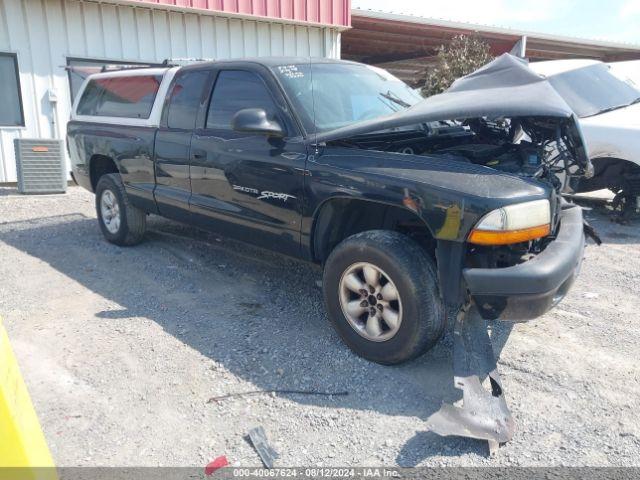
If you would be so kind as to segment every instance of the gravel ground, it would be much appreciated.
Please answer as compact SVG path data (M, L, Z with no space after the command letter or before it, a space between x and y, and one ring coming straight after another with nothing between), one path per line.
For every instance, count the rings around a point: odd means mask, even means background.
M587 215L606 241L602 247L589 246L579 281L559 307L538 320L525 324L496 323L492 328L507 399L519 427L513 440L493 459L488 459L486 443L462 438L441 438L427 430L426 419L443 401L460 397L452 385L450 334L423 358L398 367L382 367L357 358L342 344L327 321L317 283L321 274L317 268L155 217L150 218L150 230L144 243L134 248L120 248L104 242L96 222L92 195L76 187L63 196L20 196L11 188L0 189L0 309L57 466L202 465L224 453L233 465L261 465L257 455L244 438L250 428L262 424L280 457L276 465L403 466L480 466L484 465L557 466L640 466L640 377L638 363L640 356L640 219L624 226L611 222L604 211L591 211ZM349 396L257 395L207 403L212 396L258 389L311 389L349 392Z

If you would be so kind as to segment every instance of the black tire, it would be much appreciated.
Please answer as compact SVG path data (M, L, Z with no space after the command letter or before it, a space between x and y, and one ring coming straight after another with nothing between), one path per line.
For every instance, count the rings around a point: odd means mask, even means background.
M360 233L347 238L332 251L324 266L323 283L324 298L329 317L334 327L348 346L357 354L371 361L387 365L402 363L417 357L429 350L442 336L446 321L445 311L439 292L435 263L418 244L405 235L392 231L374 230ZM343 274L362 261L380 268L391 279L402 301L402 314L398 329L392 337L383 341L374 341L366 338L349 323L342 309L340 299L340 284Z
M146 213L131 204L127 196L123 183L119 174L108 174L101 176L96 187L96 192L95 202L98 220L102 232L104 236L109 242L122 246L129 246L137 244L142 241L146 228ZM120 221L119 226L116 231L110 231L103 216L101 205L103 195L108 194L105 192L111 192L118 205Z

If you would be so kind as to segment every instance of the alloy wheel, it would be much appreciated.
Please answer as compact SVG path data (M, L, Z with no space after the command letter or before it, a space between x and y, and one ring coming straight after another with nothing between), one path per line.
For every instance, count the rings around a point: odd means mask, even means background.
M342 275L339 286L340 294L340 303L344 316L355 331L368 340L378 342L389 340L398 332L402 319L402 304L398 290L392 280L382 269L368 262L360 262L350 266Z
M100 204L102 221L109 232L115 234L119 231L121 222L120 211L119 204L115 195L111 190L106 189L102 193Z

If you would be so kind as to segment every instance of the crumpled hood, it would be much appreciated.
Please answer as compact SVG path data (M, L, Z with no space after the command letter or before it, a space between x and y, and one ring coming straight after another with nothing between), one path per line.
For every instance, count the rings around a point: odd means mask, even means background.
M405 110L390 115L364 121L330 131L317 134L316 141L323 142L342 139L388 129L442 120L466 119L485 117L493 118L504 117L552 117L568 119L570 130L581 146L581 159L576 159L587 166L589 162L577 118L572 110L543 76L539 75L530 69L526 61L508 54L504 54L493 61L469 75L458 80L444 93L430 97Z

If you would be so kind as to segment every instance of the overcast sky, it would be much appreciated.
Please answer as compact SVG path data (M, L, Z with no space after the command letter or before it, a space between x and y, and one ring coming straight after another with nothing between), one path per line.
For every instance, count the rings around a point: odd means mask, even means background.
M444 0L352 0L353 7L439 18L557 34L640 44L640 0Z

